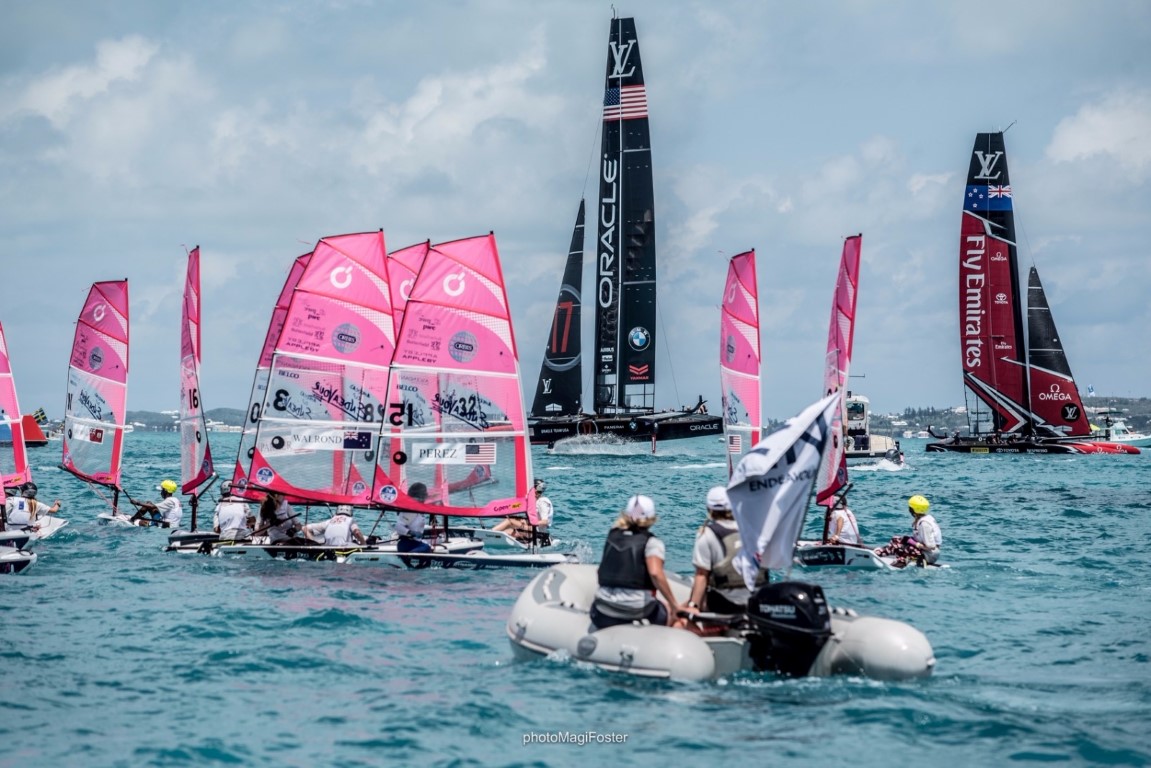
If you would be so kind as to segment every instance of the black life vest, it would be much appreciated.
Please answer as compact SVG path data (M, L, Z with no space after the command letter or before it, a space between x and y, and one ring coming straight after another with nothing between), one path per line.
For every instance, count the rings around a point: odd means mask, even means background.
M738 530L731 530L714 520L708 522L707 526L713 533L719 542L724 553L723 559L712 568L708 577L708 586L713 589L724 590L745 587L745 582L741 573L735 568L733 561L740 548L740 535ZM761 586L766 581L762 569L757 575L756 586Z
M613 528L608 533L598 571L599 586L621 588L644 589L652 590L655 588L647 569L644 552L648 540L652 535L649 530L628 530Z

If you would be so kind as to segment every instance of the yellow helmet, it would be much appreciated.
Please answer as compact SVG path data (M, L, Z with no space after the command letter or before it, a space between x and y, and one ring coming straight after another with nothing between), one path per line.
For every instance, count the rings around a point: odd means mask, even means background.
M163 480L158 487L157 485L157 490L166 492L170 494L174 494L178 487L174 481L170 480Z
M908 501L908 505L913 514L918 515L926 515L930 507L929 501L923 495L914 495Z

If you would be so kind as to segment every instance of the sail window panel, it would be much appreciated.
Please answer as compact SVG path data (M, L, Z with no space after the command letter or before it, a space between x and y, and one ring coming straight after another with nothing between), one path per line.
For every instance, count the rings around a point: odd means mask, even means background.
M80 475L100 482L106 480L114 483L117 478L113 478L113 464L116 453L114 449L120 429L117 425L84 419L69 419L65 426L64 465Z
M359 365L348 365L296 356L279 354L275 356L255 440L252 480L257 486L336 503L364 503L370 498L375 479L376 453L384 408L380 393L387 392L388 369ZM284 479L292 478L289 486Z

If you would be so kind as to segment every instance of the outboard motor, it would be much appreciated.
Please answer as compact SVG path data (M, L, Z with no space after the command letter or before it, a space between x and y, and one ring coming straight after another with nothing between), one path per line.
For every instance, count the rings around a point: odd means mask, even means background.
M751 633L749 637L751 657L758 670L776 672L792 676L802 676L807 674L820 651L831 636L831 618L822 588L818 585L791 581L767 584L756 591L749 600L747 612Z

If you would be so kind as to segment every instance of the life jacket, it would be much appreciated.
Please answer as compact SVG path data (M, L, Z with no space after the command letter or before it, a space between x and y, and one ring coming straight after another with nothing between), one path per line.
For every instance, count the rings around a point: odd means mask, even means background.
M743 576L735 567L733 561L740 548L740 535L738 530L730 530L723 526L717 521L709 521L707 526L713 533L719 542L724 553L723 559L718 563L714 565L709 574L708 585L711 589L722 590L738 589L746 586ZM761 570L758 574L756 580L757 587L765 583L765 573Z
M644 552L648 540L652 535L649 530L627 531L614 527L608 533L598 571L599 586L622 588L654 590L655 586L648 572Z
M6 500L8 508L6 511L8 524L17 526L22 526L34 524L36 519L36 505L31 503L31 500L23 497L12 497Z

